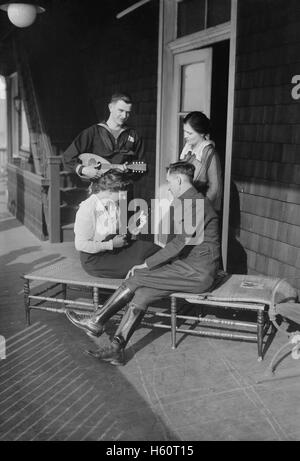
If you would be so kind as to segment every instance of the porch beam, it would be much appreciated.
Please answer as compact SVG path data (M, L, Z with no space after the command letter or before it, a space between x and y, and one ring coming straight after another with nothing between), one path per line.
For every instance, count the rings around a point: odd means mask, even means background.
M142 0L138 2L127 8L116 15L116 18L119 19L133 11L138 8L151 1L153 0Z
M201 47L210 45L217 42L226 40L231 38L231 21L200 31L179 38L167 44L169 48L173 54L192 50Z

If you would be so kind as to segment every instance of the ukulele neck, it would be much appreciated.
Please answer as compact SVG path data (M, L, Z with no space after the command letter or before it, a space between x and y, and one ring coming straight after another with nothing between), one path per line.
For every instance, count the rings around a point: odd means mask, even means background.
M118 169L122 169L123 167L123 165L121 164L101 164L101 170Z

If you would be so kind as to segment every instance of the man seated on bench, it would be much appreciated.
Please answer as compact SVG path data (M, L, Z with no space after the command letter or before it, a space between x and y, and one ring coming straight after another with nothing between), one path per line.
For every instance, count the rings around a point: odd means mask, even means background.
M93 181L91 185L91 194L89 198L81 203L76 215L74 228L75 236L75 247L80 253L80 258L83 269L90 275L98 277L117 278L124 278L133 265L142 263L148 257L153 254L161 248L149 241L137 240L131 241L128 233L119 234L120 228L120 213L119 200L124 199L130 183L121 171L112 169ZM127 216L124 216L125 222L125 230L126 232ZM138 231L138 226L134 229Z
M89 335L100 336L104 330L105 323L124 306L128 305L124 315L112 341L107 346L88 352L98 359L107 361L114 365L124 365L124 350L131 336L140 323L150 303L160 300L168 296L172 293L181 291L193 293L200 293L208 290L213 283L219 267L220 251L218 228L218 218L209 200L195 190L193 186L194 166L188 163L178 162L169 166L167 173L167 182L174 199L172 203L173 216L171 220L171 229L166 246L145 260L143 264L134 266L129 272L126 280L104 304L101 308L90 317L78 314L73 311L66 312L67 317L75 325L85 330Z

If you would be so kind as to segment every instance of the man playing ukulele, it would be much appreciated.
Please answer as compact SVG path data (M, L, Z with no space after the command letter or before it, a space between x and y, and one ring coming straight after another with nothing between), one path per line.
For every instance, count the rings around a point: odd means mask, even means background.
M111 100L108 106L110 113L108 120L91 126L80 133L66 150L63 155L64 168L68 171L75 171L81 178L93 179L99 177L103 172L94 166L86 166L79 162L79 156L84 153L92 153L104 158L112 164L120 164L124 165L122 169L126 171L126 163L135 162L143 162L144 158L144 147L142 138L137 134L136 130L126 125L132 109L132 103L131 99L128 95L121 93L112 95Z

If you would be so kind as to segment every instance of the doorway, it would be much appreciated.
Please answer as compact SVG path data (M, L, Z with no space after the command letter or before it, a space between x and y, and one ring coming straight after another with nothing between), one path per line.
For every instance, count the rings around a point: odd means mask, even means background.
M165 175L166 168L169 164L178 160L184 144L183 131L183 120L186 114L192 111L202 111L211 121L212 128L211 139L215 142L220 158L224 177L227 125L228 95L230 40L226 39L195 49L174 53L166 59L166 64L164 73L165 85L162 92L161 103L162 110L160 127L158 131L159 143L156 171L156 198L163 202L170 198L165 181ZM156 219L156 231L155 242L159 244L165 244L165 239L159 226L164 217L158 213Z
M212 46L213 50L212 79L211 85L212 89L211 94L211 112L210 116L211 124L211 137L214 141L216 145L216 149L220 157L223 175L224 179L225 158L226 148L227 116L228 108L228 90L229 68L229 63L230 41L226 39L226 41L216 43Z
M210 48L212 52L212 62L210 103L211 137L215 142L220 157L223 173L224 182L222 232L222 254L225 270L227 263L228 239L232 153L236 50L237 16L237 0L226 1L205 0L201 3L193 0L184 0L180 2L172 0L161 0L159 38L158 63L157 121L156 166L156 199L165 198L165 174L167 166L178 158L180 148L182 141L180 137L180 125L174 122L173 108L175 75L174 66L176 56L195 51L200 51ZM215 20L211 20L211 11L217 11L220 5L224 6L227 14L215 15ZM202 8L204 4L204 20L200 22ZM182 19L187 28L181 28ZM189 17L185 21L185 12ZM159 236L154 240L159 243Z
M172 154L170 162L178 160L184 144L183 133L183 119L190 111L202 111L211 121L211 139L215 142L221 161L223 171L224 173L226 142L228 94L229 52L229 40L216 43L211 46L175 55L174 60L174 72L172 106L171 121L171 134L170 139Z

